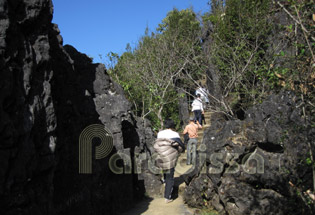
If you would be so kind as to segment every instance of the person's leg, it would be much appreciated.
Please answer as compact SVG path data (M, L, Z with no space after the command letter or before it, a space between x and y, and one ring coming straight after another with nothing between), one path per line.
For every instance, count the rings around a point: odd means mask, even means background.
M201 110L197 110L197 119L200 125L202 125L202 114Z
M175 168L171 168L171 169L165 173L165 181L166 185L165 186L165 190L164 195L165 199L171 199L172 189L173 191L174 179L174 174Z
M191 153L192 139L189 139L187 146L187 159L186 164L189 165L191 164Z
M192 154L191 159L192 159L191 161L192 165L195 165L196 163L196 151L197 143L197 139L193 139L192 143L191 144L191 156Z
M194 111L194 121L195 123L198 119L198 110L194 110L193 113Z

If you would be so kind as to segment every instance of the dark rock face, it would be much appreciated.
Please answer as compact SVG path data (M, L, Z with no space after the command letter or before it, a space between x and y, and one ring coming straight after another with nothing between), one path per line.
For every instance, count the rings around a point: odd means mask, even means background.
M211 95L220 100L222 97L221 87L220 80L220 76L214 64L209 60L206 72L207 78L206 85L208 90ZM207 56L211 57L211 45L213 41L210 35L213 33L213 25L210 21L206 22L203 29L202 38L203 50ZM214 99L210 99L209 101L212 107L217 107L217 101Z
M112 81L106 73L104 66L99 64L92 64L90 59L85 55L78 52L71 46L65 46L66 51L70 57L68 61L59 59L62 54L61 51L53 62L56 68L54 76L53 91L55 94L56 110L58 123L57 130L58 137L57 152L58 164L56 168L54 180L54 203L57 214L71 214L75 213L84 214L92 213L93 214L114 214L131 207L137 199L141 198L144 192L144 182L139 182L137 177L134 173L132 163L128 164L128 171L124 170L126 174L116 174L110 169L109 160L117 153L122 153L127 156L132 160L134 156L134 151L136 147L143 148L145 143L143 139L140 145L140 138L137 129L137 122L129 112L130 104L125 98L122 90L117 84ZM94 124L103 124L112 134L114 146L114 151L109 155L103 159L97 160L93 160L92 170L92 174L83 175L78 173L78 168L79 158L78 154L79 148L78 139L82 131L87 127Z
M189 183L185 191L185 200L189 205L198 207L210 205L223 214L310 214L314 211L311 205L307 205L307 197L300 193L312 188L312 167L306 163L310 150L315 151L314 131L302 117L302 111L299 106L300 102L290 91L278 95L274 95L261 104L247 111L245 120L225 121L222 116L214 115L212 119L211 127L206 131L203 143L206 147L207 159L203 164L206 169L201 170L198 166L199 172L195 176L186 177L186 182Z
M52 203L53 189L52 183L55 162L56 130L57 123L55 109L52 99L51 88L51 83L53 75L52 66L50 59L49 31L47 25L52 17L52 6L50 1L1 1L0 6L0 90L0 176L0 214L49 214L53 207Z
M130 111L130 104L125 98L121 87L112 81L101 64L92 64L91 60L85 55L80 53L71 46L62 47L62 39L57 26L51 23L52 15L52 4L50 0L6 0L0 2L0 136L0 214L116 214L129 208L149 189L149 194L157 192L152 188L162 186L154 174L143 170L152 152L153 133L148 122L134 117ZM79 174L79 143L80 135L84 129L93 124L103 125L111 132L114 147L110 154L102 159L92 159L92 174ZM110 159L118 153L124 155L125 163L118 159L110 165ZM92 142L93 153L100 142L96 137ZM123 174L113 173L113 166L123 171ZM146 158L141 162L134 162L138 158Z
M178 92L180 94L182 93L186 96L179 98L179 114L180 124L183 129L188 124L189 120L189 115L190 117L189 110L190 109L189 107L187 95L185 93L182 89L179 89Z

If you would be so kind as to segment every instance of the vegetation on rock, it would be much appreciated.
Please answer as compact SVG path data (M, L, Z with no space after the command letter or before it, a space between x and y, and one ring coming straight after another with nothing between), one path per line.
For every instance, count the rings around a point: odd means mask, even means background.
M206 76L211 106L211 111L222 113L228 118L244 120L246 112L255 105L262 104L265 99L271 95L284 91L293 91L299 103L297 109L301 111L301 115L304 122L300 132L310 132L315 126L315 43L315 7L314 0L305 1L297 0L241 0L210 0L208 12L199 17L191 9L171 11L154 32L150 32L146 29L145 34L138 42L134 50L127 45L127 50L122 56L112 53L109 56L116 64L108 70L118 83L122 85L128 97L133 104L133 108L137 115L151 120L157 130L163 126L162 119L170 117L179 123L178 112L178 99L184 95L177 92L185 92L189 96L199 84L199 80ZM312 140L308 139L308 154L303 161L305 165L312 168L313 180L313 187L308 189L315 190L314 148ZM299 194L304 192L306 188L303 184L295 184L295 188ZM301 194L302 202L309 204Z
M241 1L235 0L213 0L209 2L211 10L199 17L191 9L170 11L167 16L153 33L146 29L145 34L138 42L134 50L127 44L127 51L121 56L111 53L109 58L117 63L109 69L110 73L123 87L130 100L137 115L148 118L153 121L154 127L158 128L162 126L162 118L170 117L179 122L178 117L174 113L178 108L178 98L183 95L177 93L179 88L188 93L192 91L198 84L197 80L206 75L208 84L214 81L213 75L218 76L215 86L220 89L220 93L211 91L209 97L214 101L213 110L225 113L229 117L235 118L253 105L260 103L270 94L286 89L293 90L303 98L306 112L309 111L309 116L315 115L310 113L314 108L314 95L315 65L314 48L315 44L314 25L314 1L274 1L264 0L260 1L250 0ZM215 68L210 75L206 72L211 66Z

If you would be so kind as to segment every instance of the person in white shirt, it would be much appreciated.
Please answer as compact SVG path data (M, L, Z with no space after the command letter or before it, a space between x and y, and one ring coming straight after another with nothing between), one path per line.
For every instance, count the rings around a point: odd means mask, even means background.
M200 97L202 96L199 94L197 94L197 96L194 100L192 104L192 112L194 112L195 117L195 121L198 121L201 126L202 124L202 114L204 114L203 102L202 101Z
M204 87L199 87L196 91L195 93L196 95L199 94L202 96L200 97L202 101L206 103L207 105L209 104L209 100L208 95L209 91Z

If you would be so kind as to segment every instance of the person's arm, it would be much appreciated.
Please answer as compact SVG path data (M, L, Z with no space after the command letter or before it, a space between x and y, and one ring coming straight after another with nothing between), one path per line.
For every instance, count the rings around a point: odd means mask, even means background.
M204 110L202 101L200 101L200 106L202 113L203 114L204 114Z
M200 121L196 121L196 123L199 129L200 128L201 130L202 127L199 122Z
M187 126L186 126L182 134L186 134L188 131L188 130Z
M185 147L180 138L171 138L171 140L176 141L174 142L178 143L179 146L184 150L185 150Z

